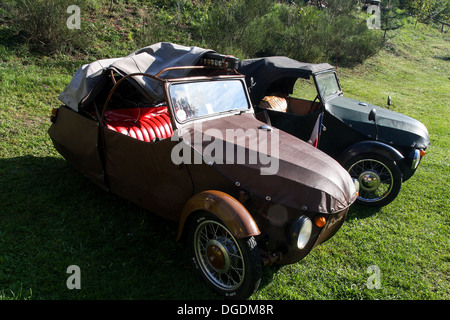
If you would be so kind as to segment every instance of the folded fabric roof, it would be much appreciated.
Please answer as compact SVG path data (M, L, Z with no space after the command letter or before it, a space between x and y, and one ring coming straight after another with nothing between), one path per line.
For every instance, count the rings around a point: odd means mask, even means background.
M77 112L81 103L87 98L94 88L100 81L107 70L111 69L123 76L128 74L137 73L148 73L154 75L163 69L169 67L195 65L204 53L215 51L196 47L187 47L175 44L164 42L160 42L138 50L125 57L99 60L82 66L77 70L71 81L64 91L59 95L59 100ZM132 78L135 85L151 98L155 100L160 100L164 98L161 86L147 77L137 76ZM160 77L164 78L183 77L189 70L171 70Z

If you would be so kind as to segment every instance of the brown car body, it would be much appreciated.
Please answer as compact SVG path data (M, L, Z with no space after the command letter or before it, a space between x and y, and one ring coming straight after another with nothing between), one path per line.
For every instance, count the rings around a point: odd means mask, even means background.
M243 76L233 70L213 69L218 75L198 75L204 70L212 71L206 66L189 67L196 74L177 78L161 78L162 74L175 68L164 69L157 75L144 75L160 84L165 96L165 106L146 105L146 109L133 108L122 112L116 90L130 78L145 74L122 75L118 82L109 68L103 73L107 83L83 109L76 111L64 105L55 110L49 134L57 151L69 162L101 188L129 200L153 213L179 223L177 238L198 232L190 225L201 224L204 218L192 221L198 214L205 213L232 235L228 241L224 235L208 241L204 256L211 262L204 262L201 257L193 261L213 289L226 296L246 298L259 286L258 271L249 285L238 275L236 282L222 283L223 274L227 273L233 263L228 253L238 247L242 239L255 239L258 253L255 270L259 270L260 265L273 263L286 264L297 262L309 253L311 249L333 236L345 220L349 208L356 198L356 189L350 176L336 161L311 145L277 129L268 127L254 116ZM240 81L247 105L243 109L182 121L177 116L170 89L173 84ZM147 134L137 119L126 122L127 130L117 125L122 116L152 110L168 110L163 116L172 132L163 137L144 142L141 132ZM247 159L252 152L277 159L278 169L274 174L261 174L261 169L268 166L259 157L256 162L239 162L238 152L243 152ZM310 221L310 234L303 249L297 247L298 228L305 219ZM212 160L204 156L213 141L225 147L223 153ZM227 136L228 130L246 133L250 127L259 135L248 135L243 139ZM180 149L183 157L192 161L173 163L174 150ZM162 113L152 113L146 120L162 117ZM129 126L141 126L135 132ZM276 137L278 142L275 150L273 142ZM270 147L265 150L260 148L262 144ZM200 143L194 139L202 135ZM238 250L244 256L245 250Z

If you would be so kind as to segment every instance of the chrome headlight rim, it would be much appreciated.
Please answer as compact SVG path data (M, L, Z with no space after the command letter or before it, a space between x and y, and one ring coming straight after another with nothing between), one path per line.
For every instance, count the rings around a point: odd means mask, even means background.
M312 221L309 217L305 216L301 216L296 220L292 223L289 229L289 238L291 245L300 250L304 249L307 245L311 238L313 227Z
M417 169L417 168L419 164L421 159L421 155L420 150L416 149L415 148L413 155L411 167L413 170Z

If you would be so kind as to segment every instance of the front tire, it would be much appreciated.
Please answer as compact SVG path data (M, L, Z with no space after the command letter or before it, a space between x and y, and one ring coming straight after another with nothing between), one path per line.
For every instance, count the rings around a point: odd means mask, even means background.
M224 223L208 212L195 215L190 225L189 236L190 253L192 261L200 276L215 292L229 299L245 299L252 295L258 288L261 280L262 268L261 260L258 247L254 237L249 237L240 239L233 236Z
M358 180L360 188L358 197L356 203L367 206L377 207L381 207L390 203L396 198L400 191L402 183L402 175L400 170L395 162L383 156L373 153L368 153L355 156L346 162L344 166L347 170L352 178Z

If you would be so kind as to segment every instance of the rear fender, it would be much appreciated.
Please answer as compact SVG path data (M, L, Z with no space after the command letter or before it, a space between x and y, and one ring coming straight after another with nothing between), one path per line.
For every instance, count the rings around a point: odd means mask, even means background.
M393 161L397 162L405 158L397 149L384 143L376 141L362 141L352 145L343 152L337 157L337 161L342 165L345 165L346 162L355 156L359 154L366 153L374 153L379 154Z
M184 207L180 219L177 237L177 241L181 238L184 228L186 222L192 213L203 211L209 212L222 221L235 238L242 238L259 235L260 231L255 221L245 207L237 200L231 196L223 192L214 190L210 190L199 193L191 198Z

